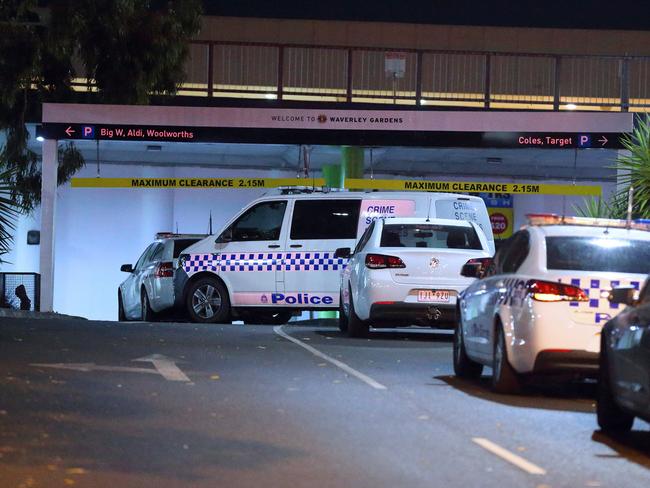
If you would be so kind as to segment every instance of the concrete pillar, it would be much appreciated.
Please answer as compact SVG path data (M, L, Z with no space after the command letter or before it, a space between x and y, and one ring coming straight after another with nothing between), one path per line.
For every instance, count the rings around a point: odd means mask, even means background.
M332 188L343 188L343 178L342 165L338 164L327 164L322 166L322 171L323 177L325 181L325 186Z
M364 170L364 148L353 146L343 146L341 149L341 164L343 176L343 179L348 178L359 179L363 178Z
M41 277L41 285L40 310L48 312L53 310L54 284L54 268L55 218L58 162L58 156L57 141L49 139L42 143L42 175L41 198L41 232L39 270Z

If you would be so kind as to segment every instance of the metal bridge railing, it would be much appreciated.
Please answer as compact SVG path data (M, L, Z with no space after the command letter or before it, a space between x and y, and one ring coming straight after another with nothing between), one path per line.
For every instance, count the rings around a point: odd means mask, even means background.
M614 111L650 111L650 57L636 56L592 56L420 50L325 46L192 41L186 67L186 80L179 89L179 94L210 97L233 97L342 102L363 102L412 105L439 105L492 108L609 110ZM82 90L92 90L92 84L79 77L76 88Z

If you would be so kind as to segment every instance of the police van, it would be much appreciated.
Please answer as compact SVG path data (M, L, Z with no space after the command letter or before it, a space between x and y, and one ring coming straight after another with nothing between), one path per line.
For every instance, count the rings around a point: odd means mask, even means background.
M235 316L249 323L284 323L294 314L304 310L337 310L339 306L339 276L348 259L335 253L337 248L352 248L365 229L377 218L410 217L434 217L474 222L482 228L487 238L490 253L494 254L494 239L486 206L481 198L459 194L398 192L324 191L311 188L285 188L275 190L255 200L230 220L218 234L206 238L185 250L179 260L179 269L176 275L176 295L192 321L213 323L230 321Z

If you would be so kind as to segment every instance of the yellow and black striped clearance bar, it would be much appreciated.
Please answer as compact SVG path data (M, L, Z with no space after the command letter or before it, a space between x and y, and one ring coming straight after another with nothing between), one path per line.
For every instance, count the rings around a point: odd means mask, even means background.
M596 185L548 184L526 183L413 180L360 179L345 179L345 188L384 190L453 192L470 193L496 193L601 196L601 187ZM74 188L121 188L144 189L239 189L274 188L292 186L307 186L322 187L326 182L321 178L310 179L306 178L201 178L184 177L186 178L73 178L70 185Z

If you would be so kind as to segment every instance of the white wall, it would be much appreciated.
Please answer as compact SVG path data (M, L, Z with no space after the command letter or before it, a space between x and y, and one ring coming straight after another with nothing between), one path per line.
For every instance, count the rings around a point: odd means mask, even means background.
M56 229L54 309L59 312L96 319L114 320L117 316L117 287L127 276L118 270L123 263L134 263L157 232L178 230L183 233L207 233L210 210L213 218L213 229L215 234L229 217L266 190L232 190L72 188L68 185L58 189ZM284 171L220 170L196 167L168 168L128 165L103 165L102 177L294 177L296 173ZM573 205L581 203L583 198L539 195L516 195L514 199L515 229L524 223L526 213L549 212L573 214ZM6 259L14 263L0 267L4 271L38 271L38 246L26 246L26 231L39 228L39 212L33 216L20 218L14 250ZM95 169L89 167L79 172L78 177L95 177ZM614 183L603 185L604 194L608 195L614 187ZM550 181L548 183L567 183L563 181Z

